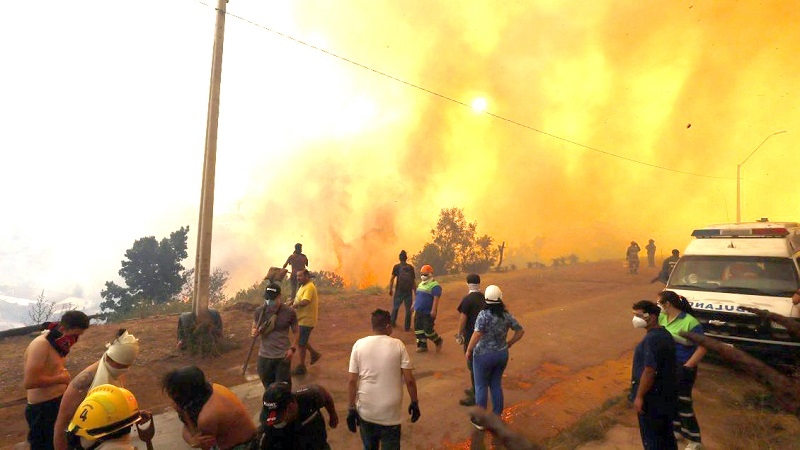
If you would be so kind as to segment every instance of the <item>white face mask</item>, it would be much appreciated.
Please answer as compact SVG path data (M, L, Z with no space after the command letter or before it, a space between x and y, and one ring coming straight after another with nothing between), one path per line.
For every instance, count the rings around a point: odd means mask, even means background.
M128 369L127 368L123 369L117 368L112 367L107 361L104 361L105 366L109 374L112 378L117 379L126 373Z
M638 317L634 316L632 320L633 327L636 328L646 328L647 326L647 322L645 319Z
M422 281L427 281L430 277L430 275L422 274L420 276Z

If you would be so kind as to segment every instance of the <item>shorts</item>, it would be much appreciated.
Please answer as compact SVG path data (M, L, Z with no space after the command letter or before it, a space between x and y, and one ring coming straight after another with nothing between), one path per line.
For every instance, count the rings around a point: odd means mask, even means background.
M62 397L59 397L36 404L27 404L25 411L25 416L29 427L29 431L27 439L31 449L53 449L53 437L55 424Z
M307 346L310 336L311 332L314 327L309 327L300 325L299 328L299 332L298 345L303 346Z

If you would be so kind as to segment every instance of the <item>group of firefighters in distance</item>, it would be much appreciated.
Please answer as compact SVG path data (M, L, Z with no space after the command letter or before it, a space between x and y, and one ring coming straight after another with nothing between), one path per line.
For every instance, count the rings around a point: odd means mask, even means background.
M625 260L629 274L637 274L640 264L638 255L641 249L636 241L631 241L626 250ZM651 282L659 281L666 283L670 273L679 258L680 254L677 249L673 249L670 257L664 260L661 271L658 276L654 278ZM654 239L649 239L648 245L645 246L648 262L648 267L652 268L656 267L655 262L656 245Z

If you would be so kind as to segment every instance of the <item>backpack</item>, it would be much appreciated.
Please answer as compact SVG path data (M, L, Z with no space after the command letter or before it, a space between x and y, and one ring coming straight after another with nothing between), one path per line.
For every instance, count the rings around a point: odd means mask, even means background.
M412 291L415 285L415 272L413 267L409 264L400 264L399 266L397 278L396 290L404 292Z

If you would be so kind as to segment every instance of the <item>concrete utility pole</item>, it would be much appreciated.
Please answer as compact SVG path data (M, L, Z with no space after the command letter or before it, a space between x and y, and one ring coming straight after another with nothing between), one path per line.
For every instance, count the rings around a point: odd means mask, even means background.
M741 178L740 174L741 172L741 168L746 162L765 142L773 136L779 134L787 132L785 130L773 133L767 136L748 156L744 161L737 165L737 173L736 178L737 182L736 189L736 224L741 223Z
M192 311L198 324L207 323L209 319L210 263L213 221L213 212L217 139L223 47L227 0L218 0L211 70L205 148L198 231L197 249L196 253L193 307Z

